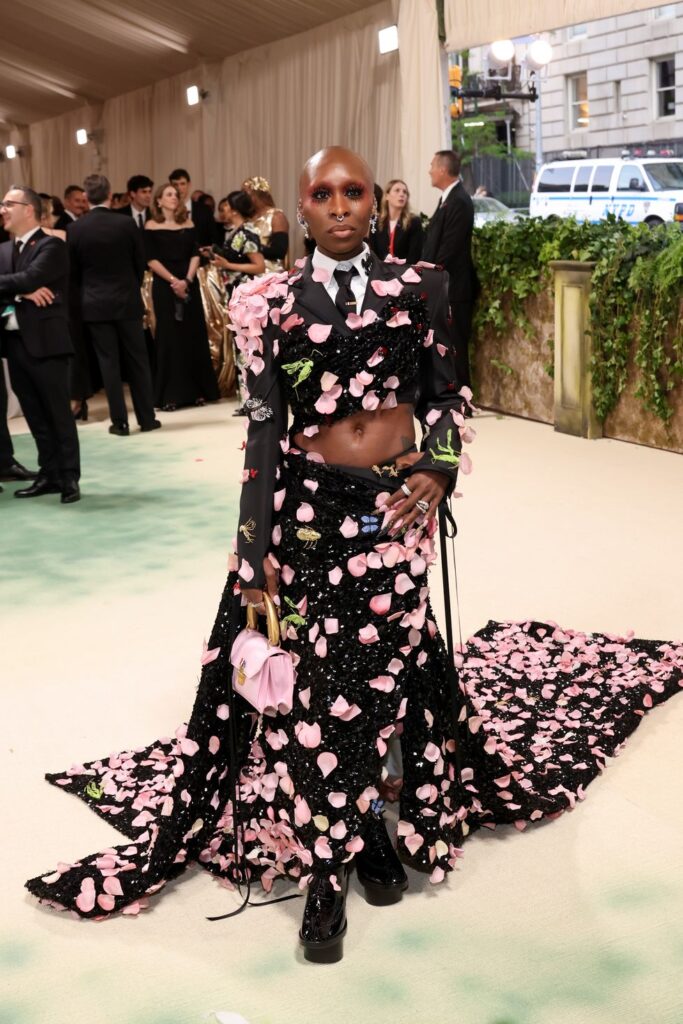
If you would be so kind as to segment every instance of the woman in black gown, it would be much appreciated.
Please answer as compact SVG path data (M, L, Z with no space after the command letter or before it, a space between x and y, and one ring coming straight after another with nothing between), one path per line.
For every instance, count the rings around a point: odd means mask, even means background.
M172 411L181 406L202 405L207 401L216 401L219 397L218 387L211 361L207 332L196 274L199 266L199 257L194 227L174 185L166 184L157 190L151 208L152 216L146 226L145 240L148 264L153 273L152 297L156 318L157 369L155 383L155 404L165 411Z

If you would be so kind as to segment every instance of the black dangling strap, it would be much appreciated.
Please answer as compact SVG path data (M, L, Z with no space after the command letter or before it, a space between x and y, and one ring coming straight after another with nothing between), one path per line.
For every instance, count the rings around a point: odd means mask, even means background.
M449 536L452 542L454 572L457 598L457 575L455 571L455 552L453 540L457 533L457 527L448 503L444 500L438 507L442 579L445 611L447 662L448 660L447 674L450 692L450 699L456 766L459 778L462 770L459 736L459 724L458 720L461 704L461 697L457 672L455 666L455 656L453 638L452 613L447 546L446 541ZM460 626L459 599L458 601L458 622ZM462 648L462 636L460 628L460 645Z

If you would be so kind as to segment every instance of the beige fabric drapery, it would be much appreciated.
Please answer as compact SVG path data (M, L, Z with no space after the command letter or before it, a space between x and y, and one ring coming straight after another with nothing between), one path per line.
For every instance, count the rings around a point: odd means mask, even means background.
M174 166L187 166L195 186L209 190L217 198L255 173L270 180L276 200L294 224L299 172L306 157L326 144L342 144L358 150L367 158L379 183L401 174L401 88L398 53L379 55L377 31L395 21L391 0L385 0L362 11L297 36L242 53L105 102L100 111L88 107L30 126L33 184L43 191L60 192L66 185L99 168L109 176L114 190L122 190L130 173L147 173L159 184ZM74 132L78 128L102 129L99 157L93 142L77 147ZM184 94L188 84L198 84L210 93L200 105L189 108Z
M403 174L411 193L411 208L430 215L438 201L438 193L431 186L428 175L428 166L434 152L451 146L446 129L444 83L442 72L442 52L438 36L438 24L435 0L401 0L398 19L401 85L401 147Z
M664 5L668 0L584 0L517 0L513 3L505 3L500 0L444 0L447 44L448 50L457 51L503 39L551 30L574 24Z

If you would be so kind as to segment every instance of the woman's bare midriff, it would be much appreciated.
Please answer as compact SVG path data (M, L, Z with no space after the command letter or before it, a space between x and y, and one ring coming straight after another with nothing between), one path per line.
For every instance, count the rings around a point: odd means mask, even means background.
M356 413L328 426L320 426L319 431L312 438L300 433L294 436L294 442L303 451L320 453L326 463L368 468L389 460L415 443L414 410L412 404L400 404L392 409Z

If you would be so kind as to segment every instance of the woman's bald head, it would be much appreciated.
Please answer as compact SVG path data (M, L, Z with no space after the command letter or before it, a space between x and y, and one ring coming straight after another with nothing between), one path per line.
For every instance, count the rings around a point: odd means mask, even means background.
M329 147L318 152L308 160L302 172L300 183L299 211L307 229L321 252L337 260L349 258L362 250L364 240L367 236L374 203L374 183L372 173L365 160L356 153L341 147Z
M351 177L356 176L372 189L374 185L374 176L367 162L358 154L344 147L334 146L323 148L309 158L302 171L300 178L300 193L302 198L311 181L325 175L330 168L343 168Z

